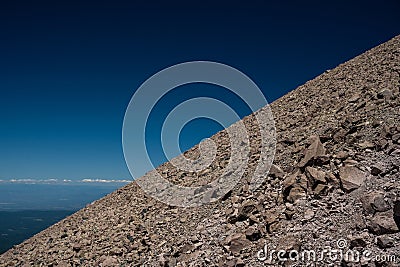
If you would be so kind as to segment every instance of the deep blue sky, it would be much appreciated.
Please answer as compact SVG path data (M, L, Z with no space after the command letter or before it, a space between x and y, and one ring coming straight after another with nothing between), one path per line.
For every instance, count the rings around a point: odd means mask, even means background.
M2 1L0 5L0 179L19 178L57 178L80 179L89 177L114 179L131 177L124 163L121 142L121 129L125 110L134 91L150 76L164 68L182 62L196 60L210 60L228 64L244 72L258 84L270 102L323 72L391 38L400 33L399 1L317 1L313 3L302 1L271 1L270 5L258 0L248 4L244 1L203 1L184 3L165 1L161 4L147 4L143 1L120 2L116 1L40 1ZM182 149L187 148L220 128L217 124L205 120L193 123L184 129L181 138ZM151 142L151 151L157 151L158 137L154 132ZM239 108L238 114L247 115L246 108ZM155 162L161 162L164 157L155 155Z

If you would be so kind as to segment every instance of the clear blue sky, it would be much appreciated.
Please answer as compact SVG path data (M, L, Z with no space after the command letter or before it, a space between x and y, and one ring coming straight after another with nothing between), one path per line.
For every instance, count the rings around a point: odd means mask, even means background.
M0 179L21 178L55 178L80 179L89 177L111 179L130 178L123 156L121 142L121 129L125 110L136 88L153 74L168 66L191 60L209 60L228 64L242 71L255 81L270 102L321 73L400 33L399 1L393 1L294 1L290 2L280 1L196 1L176 2L164 1L160 4L134 1L2 1L0 8ZM194 122L183 130L180 145L185 149L220 129L220 125L204 120ZM150 136L150 151L154 151L156 165L165 159L158 154L160 139L156 122ZM169 97L159 108L159 113L154 114L155 122L161 121L166 112L176 103L178 97ZM217 98L223 97L224 91L218 93L210 87L197 89L193 85L189 91L196 95L207 93ZM233 103L241 116L248 115L248 109Z

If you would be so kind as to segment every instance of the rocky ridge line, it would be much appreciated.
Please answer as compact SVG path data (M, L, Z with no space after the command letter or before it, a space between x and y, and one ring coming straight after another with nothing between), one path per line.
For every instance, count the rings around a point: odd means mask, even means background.
M374 255L397 255L397 262L372 260L354 263L344 260L331 264L335 266L398 266L400 262L399 235L400 213L400 117L400 35L374 48L303 85L269 105L274 113L277 132L277 144L275 161L265 182L254 192L249 191L247 178L251 176L259 157L260 138L255 117L251 115L243 119L250 136L251 151L249 164L242 182L219 201L196 208L179 208L168 206L146 196L136 184L132 183L99 200L3 254L0 258L0 266L267 266L290 266L291 261L259 261L256 255L266 244L272 248L290 250L316 249L329 245L335 249L337 239L347 240L347 249L363 250L368 249ZM159 172L172 181L186 185L202 183L214 179L223 169L229 159L230 150L227 134L223 131L212 137L218 145L218 157L209 168L199 173L185 173L175 169L169 162L157 168ZM195 158L199 150L195 147L184 154ZM305 261L302 266L314 266Z

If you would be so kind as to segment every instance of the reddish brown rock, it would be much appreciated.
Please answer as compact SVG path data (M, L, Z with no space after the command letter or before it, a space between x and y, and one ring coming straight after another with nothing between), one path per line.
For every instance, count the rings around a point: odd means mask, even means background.
M387 234L391 234L399 232L399 229L394 219L393 215L394 215L392 211L386 211L388 212L383 212L375 214L370 220L368 226L369 230L373 233L377 235Z
M312 167L306 167L306 173L314 185L319 184L317 183L321 183L323 184L327 182L325 176L325 172Z
M342 167L341 166L339 173L340 180L342 185L342 187L346 192L350 192L358 188L365 182L367 175L367 174L356 167L351 165L346 165Z
M288 197L287 195L287 200L292 203L296 202L297 200L302 199L306 197L306 193L304 189L305 188L303 188L299 186L294 186L296 187L291 188Z
M244 249L250 245L251 243L246 237L245 235L241 234L237 235L236 235L231 238L228 243L230 251L235 254L239 253Z
M303 167L309 163L313 160L320 156L324 156L326 152L326 151L323 145L320 140L319 136L318 136L315 135L310 137L311 141L311 143L309 147L305 151L303 159L299 162L298 166L301 167Z
M269 169L269 174L274 177L277 178L281 179L284 178L285 174L283 170L278 166L274 164L272 164L270 170Z
M373 214L376 212L383 212L388 210L391 208L389 203L385 200L385 197L383 193L377 192L369 192L364 195L361 199L362 204L365 212L369 214Z

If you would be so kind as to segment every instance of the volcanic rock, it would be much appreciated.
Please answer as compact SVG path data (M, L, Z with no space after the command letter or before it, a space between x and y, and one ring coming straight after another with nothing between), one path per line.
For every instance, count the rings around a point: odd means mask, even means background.
M389 248L394 246L394 240L391 238L385 235L382 235L377 237L377 244L380 248L384 249L385 248Z
M310 136L311 142L310 146L306 149L306 150L304 154L304 158L300 161L298 165L299 167L303 167L308 164L313 160L317 159L318 157L325 156L326 151L323 145L320 140L319 136Z
M356 167L351 165L346 165L342 167L341 167L339 171L339 175L341 183L343 188L346 192L350 192L360 187L365 181L367 174Z
M218 193L211 193L208 198L216 201L195 207L176 207L153 199L139 187L138 181L145 181L151 172L86 207L11 249L0 256L0 266L105 266L308 266L311 262L261 262L256 255L266 245L271 249L320 249L345 237L355 249L365 245L372 255L399 255L400 195L400 126L399 108L400 104L400 35L315 78L272 103L270 107L274 116L277 140L274 161L269 174L265 171L256 172L261 156L262 139L256 114L251 114L242 120L249 138L248 161L242 178L234 188L217 201ZM170 162L162 164L155 171L172 183L187 187L195 186L201 190L208 190L210 181L216 181L226 173L226 167L238 151L231 151L229 131L224 130L211 137L217 149L214 161L204 170L197 172L186 172L177 168ZM348 262L333 261L329 266L384 266L382 262L373 259L355 264ZM199 145L185 152L185 157L196 159L200 154ZM250 187L254 173L264 179L257 188ZM166 189L152 184L161 193ZM328 266L324 261L320 266Z
M234 254L240 253L240 252L251 244L252 243L248 240L247 239L245 235L241 234L237 234L229 238L227 243L229 246L229 250Z
M325 174L325 172L312 167L306 167L306 173L310 179L311 179L313 184L322 183L326 183Z
M383 212L388 210L391 208L390 205L385 198L384 194L379 192L371 192L366 194L361 198L361 201L365 212L369 214L373 214L376 212Z
M382 99L389 100L393 95L392 91L387 89L385 89L381 91L377 94L378 99Z
M287 197L287 200L292 203L296 203L295 202L306 197L306 193L305 189L300 186L296 186L291 188L289 193Z
M277 178L281 179L284 178L285 174L285 172L278 166L274 164L272 164L270 170L269 169L269 174L274 177Z
M366 234L362 235L353 236L350 238L350 242L349 247L350 249L358 247L364 248L367 244L366 240L367 238Z
M345 159L349 157L349 153L344 151L342 151L338 152L335 156L336 158L341 159Z
M377 235L388 234L399 232L399 229L394 219L393 213L392 211L388 211L386 212L378 213L373 216L374 217L370 219L368 227L371 232Z
M247 239L251 241L256 241L262 237L260 230L254 227L251 227L247 229L245 233Z
M380 174L381 172L382 174L382 169L378 166L374 165L376 166L372 166L371 169L371 174L376 176Z

